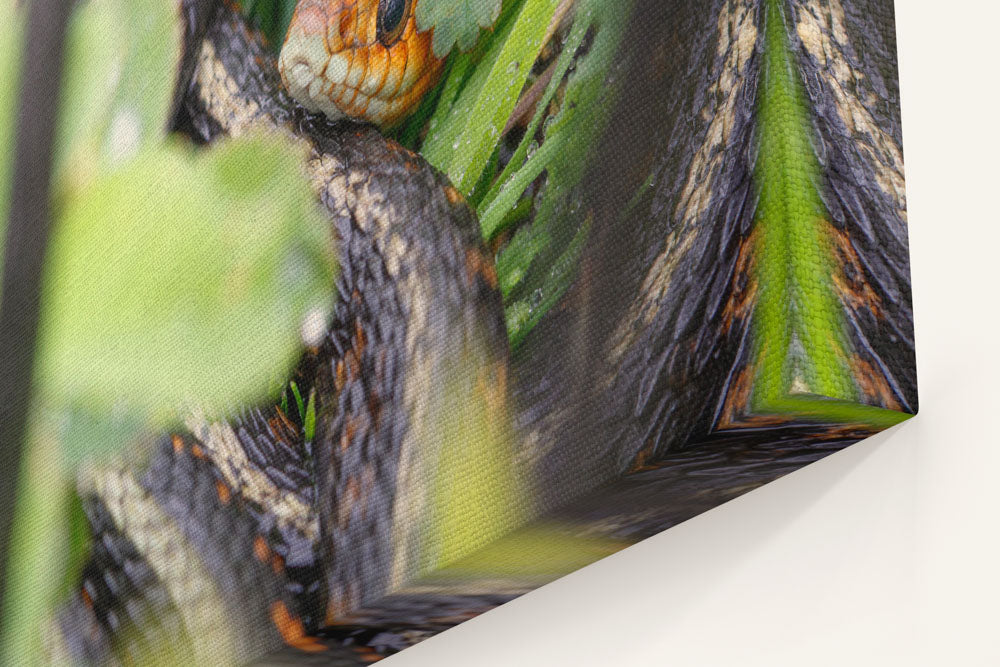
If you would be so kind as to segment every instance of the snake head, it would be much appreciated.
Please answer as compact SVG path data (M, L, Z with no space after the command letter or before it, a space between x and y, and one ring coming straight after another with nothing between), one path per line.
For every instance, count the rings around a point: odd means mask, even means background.
M413 9L418 0L298 0L279 59L279 70L285 87L296 100L309 110L319 111L334 120L346 117L369 121L382 127L394 126L416 108L425 93L437 82L444 62L432 53L432 31L418 32Z

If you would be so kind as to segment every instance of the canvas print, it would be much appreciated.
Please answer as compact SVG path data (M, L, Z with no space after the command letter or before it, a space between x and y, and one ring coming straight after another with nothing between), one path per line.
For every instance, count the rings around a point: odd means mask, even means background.
M15 384L17 438L8 443L17 499L5 511L3 664L370 664L912 416L917 403L895 36L892 0L108 0L85 0L46 15L50 0L3 4L0 109L2 219L8 224L4 280L22 269L30 248L42 249L23 381ZM50 118L51 151L28 141ZM41 186L26 190L30 164L43 164ZM0 317L25 322L25 314L8 299ZM48 227L25 224L28 210L39 210Z

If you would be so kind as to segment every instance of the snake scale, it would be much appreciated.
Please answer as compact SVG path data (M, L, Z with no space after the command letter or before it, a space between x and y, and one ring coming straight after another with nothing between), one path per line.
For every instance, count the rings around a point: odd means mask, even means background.
M486 412L497 441L513 443L504 460L519 466L517 489L482 523L479 540L451 561L539 517L625 546L879 430L856 420L821 420L755 414L752 402L759 232L759 82L767 70L768 27L780 16L809 107L823 203L840 268L833 281L844 322L850 385L862 404L914 413L916 400L891 2L857 0L636 2L620 67L631 79L630 120L610 126L583 185L596 224L571 290L511 357L492 254L482 242L475 213L442 174L369 124L333 117L337 100L356 116L358 96L317 80L292 53L281 67L236 8L223 1L181 0L185 45L171 126L200 145L259 130L282 132L303 147L308 175L334 229L341 267L331 325L321 343L305 351L292 379L303 394L316 390L316 437L307 442L300 418L271 403L247 409L225 424L189 414L185 430L164 435L147 464L92 468L81 475L80 490L93 539L77 593L55 619L51 657L98 663L248 663L268 654L267 663L367 664L496 606L541 583L512 577L415 585L446 558L425 538L432 523L480 521L483 509L442 505L432 491L450 451L464 444L439 426L439 414ZM413 35L412 2L348 2L368 43ZM406 109L435 81L438 64L428 55L414 73L387 88L414 91ZM363 105L379 123L392 124L404 112L379 99L387 74ZM321 16L325 1L301 0L298 19ZM382 5L402 13L388 23L361 10Z

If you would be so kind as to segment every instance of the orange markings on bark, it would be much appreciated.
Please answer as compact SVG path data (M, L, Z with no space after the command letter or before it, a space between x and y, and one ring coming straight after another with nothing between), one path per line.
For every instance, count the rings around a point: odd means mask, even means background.
M444 191L449 202L454 205L461 203L465 203L465 200L461 193L452 185L445 185Z
M347 482L345 497L338 504L338 523L342 529L346 528L348 524L352 510L362 498L362 488L356 477L350 477Z
M223 481L219 480L215 480L215 486L217 494L220 500L224 504L228 504L231 499L231 493L229 489Z
M629 473L639 472L643 471L656 469L657 466L651 464L655 451L655 443L651 438L644 447L638 451L632 464L628 470Z
M487 256L480 250L475 248L471 248L466 250L466 269L470 281L474 281L476 275L480 276L491 289L496 289L498 284L498 279L496 269L492 257Z
M855 312L865 309L869 310L876 318L881 319L883 315L881 299L866 278L860 259L846 231L836 229L830 226L835 243L835 247L839 261L832 277L834 285L842 303Z
M315 653L325 651L326 647L316 638L307 635L301 619L290 613L283 601L277 601L272 604L270 608L271 619L285 643L290 646L303 651Z
M84 587L80 589L81 597L83 602L89 609L93 609L93 600L88 591Z
M481 367L477 374L475 388L476 392L493 414L500 414L505 410L507 398L507 368L504 360L499 362Z
M852 374L855 382L864 394L866 403L893 410L902 411L902 408L884 375L867 361L858 356L853 356L851 360Z
M374 431L379 431L381 416L382 409L382 405L378 395L374 391L370 391L367 397L367 403L372 425Z
M171 439L173 450L176 454L181 454L184 450L184 444L183 439L180 435L174 434Z
M344 359L347 365L349 372L349 379L354 380L360 377L361 369L359 360L353 349L347 351L344 356Z
M864 424L856 423L847 423L849 424L833 425L829 426L821 432L816 433L811 436L817 440L823 441L828 440L837 440L850 438L863 439L872 436L880 430Z
M269 420L269 424L277 437L283 441L286 441L283 436L290 436L294 437L298 435L298 428L287 416L279 406L275 406L276 416Z
M356 607L355 603L358 597L355 585L341 581L334 581L325 612L324 624L328 626L347 625L359 625L358 620L349 614Z
M373 648L368 647L355 647L354 649L358 654L359 659L364 662L373 663L382 660L384 656L375 653Z
M357 423L355 418L352 414L345 415L344 426L340 443L341 452L346 452L352 442L357 430Z
M199 444L194 444L191 448L192 455L196 458L203 460L208 460L208 457L203 448Z
M261 562L265 564L269 562L271 554L271 550L263 536L258 535L254 539L253 549L255 557Z
M754 269L756 238L759 233L756 228L742 241L738 254L730 289L730 296L722 312L722 320L721 327L724 334L729 332L737 323L745 322L749 319L755 305L758 287Z
M366 337L359 318L356 318L355 323L355 335L352 343L356 354L359 359L362 357L366 344Z
M737 427L743 424L750 409L750 398L754 373L754 369L750 366L745 366L736 375L727 389L722 409L715 428L721 430Z
M344 362L342 359L337 361L335 368L334 385L336 390L340 392L345 385L347 380L346 375L346 371Z

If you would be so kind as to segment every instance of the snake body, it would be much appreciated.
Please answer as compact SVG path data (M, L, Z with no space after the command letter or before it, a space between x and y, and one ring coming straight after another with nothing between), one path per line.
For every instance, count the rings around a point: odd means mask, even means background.
M375 9L384 2L302 0L280 65L231 5L207 0L182 0L186 41L172 127L203 144L256 131L279 131L303 147L305 169L335 229L341 268L332 320L322 343L306 351L292 378L303 395L314 389L318 398L316 435L307 442L301 419L270 403L223 423L189 415L186 430L164 436L145 468L123 465L87 471L80 486L94 541L77 594L59 615L55 655L91 661L247 662L285 646L273 659L351 665L374 661L538 586L538 579L420 583L444 558L426 538L433 525L475 523L482 534L469 551L538 516L581 533L632 543L865 436L872 426L753 414L746 386L752 385L754 320L755 118L765 16L777 1L639 2L632 18L636 44L622 60L638 99L634 121L611 126L585 187L597 225L572 289L511 360L492 254L484 247L474 213L446 178L416 155L349 114L389 127L412 107L441 71L425 35L414 31L411 2L390 35ZM782 4L816 121L825 197L846 271L837 286L850 328L853 377L867 405L912 411L916 408L897 109L883 67L895 57L883 3L804 0ZM503 498L507 513L443 504L433 491L447 457L466 444L441 427L440 414L487 412L489 428L516 434L506 455L523 472L524 488ZM423 52L397 83L382 69L411 38ZM375 83L355 83L354 63L379 73ZM328 65L341 47L351 54L347 66ZM618 168L622 146L631 151L630 167ZM374 46L364 57L352 51L359 43ZM378 96L401 91L398 104Z

